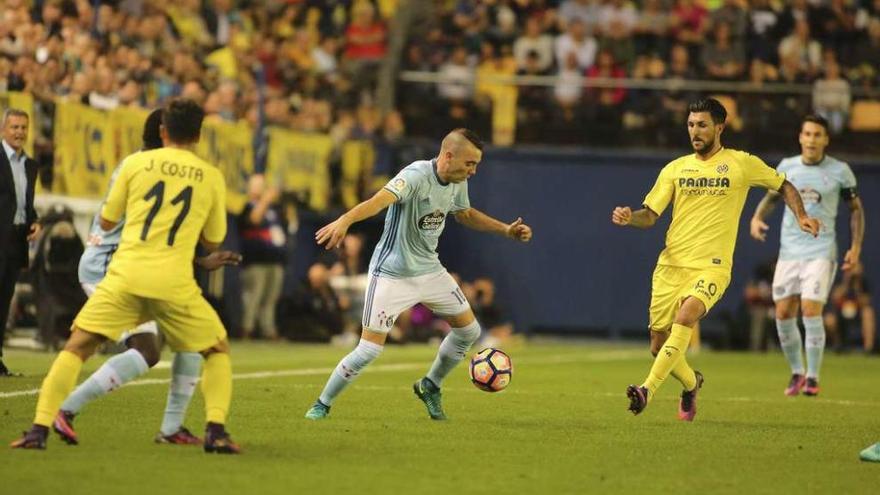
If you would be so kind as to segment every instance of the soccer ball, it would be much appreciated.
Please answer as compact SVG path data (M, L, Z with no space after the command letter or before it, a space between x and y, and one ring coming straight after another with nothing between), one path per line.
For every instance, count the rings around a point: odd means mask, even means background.
M510 358L507 354L500 350L492 348L486 348L473 355L470 362L469 371L472 382L479 389L489 392L497 392L506 388L510 383L512 376L512 362Z

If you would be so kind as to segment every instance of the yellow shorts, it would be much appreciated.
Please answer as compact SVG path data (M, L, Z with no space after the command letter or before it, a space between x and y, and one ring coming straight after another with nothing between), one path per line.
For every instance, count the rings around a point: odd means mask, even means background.
M718 270L706 270L660 265L656 266L652 279L652 294L649 315L650 320L649 327L651 331L669 331L682 302L687 298L692 296L700 300L704 305L707 313L720 300L730 281L730 272Z
M155 320L171 349L176 352L199 352L212 347L227 338L226 330L215 311L205 299L200 295L186 302L169 301L146 298L119 291L112 291L99 284L95 292L88 300L75 319L74 326L82 330L102 335L113 341L117 341L123 333L146 321Z

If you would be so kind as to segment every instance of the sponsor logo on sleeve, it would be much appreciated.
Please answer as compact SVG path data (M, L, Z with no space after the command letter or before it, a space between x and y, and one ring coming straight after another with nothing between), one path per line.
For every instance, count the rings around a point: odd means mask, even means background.
M406 183L405 179L401 178L396 178L389 183L389 187L398 193L402 193L406 187Z

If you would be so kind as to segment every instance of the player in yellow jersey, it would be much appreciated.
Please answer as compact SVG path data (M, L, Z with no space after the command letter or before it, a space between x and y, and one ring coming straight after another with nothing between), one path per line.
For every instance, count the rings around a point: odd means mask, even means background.
M725 108L715 99L709 98L690 103L687 127L694 154L681 157L666 165L643 202L644 208L634 211L627 207L616 207L612 213L612 222L617 225L650 228L669 204L673 204L672 221L666 236L666 246L660 255L653 275L649 325L652 354L656 357L650 372L641 386L631 385L626 389L633 414L641 413L670 373L683 385L678 415L681 420L692 421L696 413L696 396L703 382L703 376L689 367L685 357L694 327L720 299L729 283L739 219L750 187L757 186L780 192L796 216L800 228L814 236L818 235L819 221L806 215L799 193L787 180L759 158L744 152L724 148L720 143L727 115Z
M164 147L131 155L123 161L118 175L109 192L101 213L101 228L109 230L125 217L120 246L109 264L107 274L74 321L70 338L50 369L42 385L32 429L11 445L15 448L45 448L47 432L63 400L73 388L82 365L105 340L117 341L122 333L147 320L155 320L171 349L176 352L200 352L205 358L201 381L207 419L204 447L206 452L239 453L239 447L231 440L224 426L231 398L231 367L226 332L216 313L202 296L193 276L193 260L197 243L210 252L217 250L226 236L225 183L220 171L197 157L190 149L198 142L205 111L191 100L176 99L163 109L161 133Z

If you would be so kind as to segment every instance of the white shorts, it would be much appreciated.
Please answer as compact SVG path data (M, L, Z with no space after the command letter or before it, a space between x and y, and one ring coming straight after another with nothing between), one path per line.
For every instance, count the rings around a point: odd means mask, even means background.
M825 303L827 300L837 267L836 262L830 259L812 259L810 260L781 260L776 265L773 282L773 300L776 301L798 295L803 299Z
M397 279L373 275L369 276L366 292L362 324L365 329L382 333L388 333L399 314L419 303L424 304L439 317L460 315L471 307L455 280L444 270L435 273L414 277Z
M155 321L147 321L130 330L123 333L117 342L124 344L127 339L134 335L148 333L158 337L158 328ZM94 293L98 284L85 283L80 283L87 297L91 297Z

